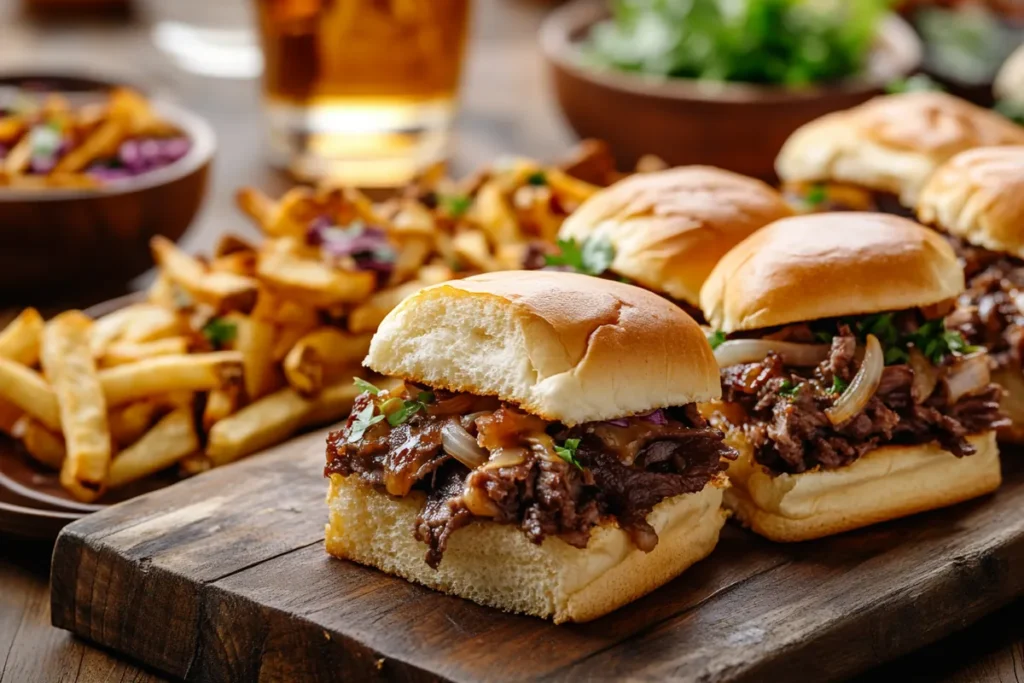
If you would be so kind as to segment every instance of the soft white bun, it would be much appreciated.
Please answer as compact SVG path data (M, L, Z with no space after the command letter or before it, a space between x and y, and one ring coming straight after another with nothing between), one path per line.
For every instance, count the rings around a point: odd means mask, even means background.
M917 214L920 220L959 237L970 243L990 250L1024 257L1024 146L979 148L958 154L939 168L933 175L923 189L917 207Z
M615 418L659 408L706 400L721 395L718 368L703 331L687 314L658 295L631 285L573 273L509 271L481 275L428 287L405 299L381 323L364 364L380 373L454 391L497 396L546 419L560 421L568 425Z
M401 499L382 494L353 477L332 476L328 500L331 518L326 529L326 549L332 555L364 564L420 584L502 610L553 619L556 623L589 621L619 608L669 581L714 550L726 514L721 510L722 489L710 484L700 492L663 500L647 517L659 536L658 546L648 554L636 549L626 533L611 524L593 529L587 549L574 548L558 538L548 538L540 546L533 543L515 526L479 520L453 533L439 568L435 571L424 562L426 546L413 538L415 521L424 501L420 491Z
M1024 144L1024 130L1003 116L948 94L937 92L915 92L875 98L857 107L827 115L802 126L785 143L776 161L777 174L785 182L831 182L851 184L897 195L905 206L914 207L920 189L938 166L957 153L979 146Z
M942 236L912 221L887 214L850 212L806 215L780 220L754 233L728 253L713 270L701 291L701 307L710 325L727 333L837 316L858 315L930 305L955 297L964 290L964 276L953 250Z
M1012 102L1018 104L1024 104L1024 45L1020 45L1007 59L999 70L993 85L993 91L997 100Z
M657 172L636 174L598 192L582 204L564 223L559 234L561 239L575 238L578 242L593 237L606 239L616 248L611 270L646 287L694 305L698 304L700 287L719 259L738 242L770 222L794 214L778 192L759 180L709 166L687 166Z
M835 469L771 476L754 462L751 449L737 429L729 435L728 442L740 452L740 458L731 464L728 474L732 485L725 493L724 504L744 526L773 541L786 542L815 539L932 509L948 506L995 490L1001 483L1000 459L994 431L968 437L978 452L971 456L959 458L933 444L914 446L886 446L870 452L850 465Z

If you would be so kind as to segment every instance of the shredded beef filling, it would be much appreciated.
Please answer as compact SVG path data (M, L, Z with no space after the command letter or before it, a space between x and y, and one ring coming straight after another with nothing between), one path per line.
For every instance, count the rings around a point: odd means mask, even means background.
M787 367L780 356L770 352L763 361L734 365L722 370L723 400L741 405L747 413L743 428L753 448L755 460L773 473L800 473L816 468L836 468L852 463L866 453L888 443L905 445L935 442L958 457L971 455L976 451L965 437L1006 424L998 406L1002 390L984 377L982 385L950 402L949 382L966 359L947 353L938 366L920 357L937 379L926 396L915 396L915 371L903 354L890 354L877 389L861 411L845 422L834 426L826 413L852 381L861 365L858 359L858 335L852 330L877 324L878 316L872 321L833 321L788 327L762 337L801 342L821 341L834 331L828 357L815 368ZM900 335L914 333L921 316L898 312L884 319L891 344Z
M397 397L408 402L417 392L361 394L345 427L329 436L325 474L353 475L391 495L404 496L414 490L426 493L426 500L411 534L428 546L426 562L436 569L453 533L478 518L516 526L535 544L553 535L579 548L586 547L593 526L612 520L629 533L637 547L649 552L658 543L657 535L646 519L653 507L666 498L700 491L725 469L736 453L724 444L722 433L710 427L693 406L655 411L650 415L571 427L545 421L490 398L436 391L431 402L395 427L386 420L376 421L359 434L359 416L380 415L380 408ZM471 469L445 451L442 429L451 420L475 438L487 462Z
M784 187L784 194L788 202L798 211L815 213L824 212L880 212L915 219L914 211L902 204L896 194L882 191L874 191L859 187L823 183L807 185L803 184Z
M960 332L970 343L987 347L995 369L1021 368L1024 351L1024 260L971 245L955 237L947 236L963 265L967 282L967 289L959 298L957 308L946 320L947 326Z

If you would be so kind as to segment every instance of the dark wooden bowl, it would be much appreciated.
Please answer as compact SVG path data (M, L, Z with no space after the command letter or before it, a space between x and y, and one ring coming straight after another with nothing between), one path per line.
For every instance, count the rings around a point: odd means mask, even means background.
M622 169L631 168L638 158L647 153L657 154L671 164L707 164L774 181L774 159L784 141L798 126L830 112L854 106L882 92L886 83L913 73L921 61L921 44L914 31L895 14L885 21L865 76L833 86L800 89L655 77L583 66L580 56L580 42L596 22L608 16L605 3L592 0L578 0L554 11L541 27L541 44L550 68L557 97L566 119L580 136L608 140Z
M192 148L186 156L167 167L100 189L62 189L31 191L0 187L0 299L9 301L63 292L72 286L92 288L126 281L153 266L148 243L155 234L175 240L181 237L195 216L205 195L209 170L216 146L213 130L202 118L170 103L156 101L154 108L192 140ZM0 75L0 86L33 82L53 83L58 90L74 92L108 89L110 84L97 79L43 74Z

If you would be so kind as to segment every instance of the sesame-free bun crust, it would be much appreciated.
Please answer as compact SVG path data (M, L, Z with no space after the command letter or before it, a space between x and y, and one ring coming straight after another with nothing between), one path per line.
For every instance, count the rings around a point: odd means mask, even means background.
M917 215L921 221L957 236L974 245L1024 258L1024 146L979 148L958 154L939 168L922 190L917 209Z
M944 507L994 491L1001 484L1001 469L995 433L989 432L967 438L978 449L974 455L958 458L935 444L912 446L886 446L870 452L849 465L836 469L770 476L753 461L750 447L738 431L727 440L740 451L740 458L731 464L728 474L733 485L725 492L724 503L740 523L760 535L777 542L801 541L824 537L929 510Z
M827 115L802 126L785 143L776 161L776 171L784 182L832 182L857 185L872 190L893 193L908 207L914 207L920 190L936 168L955 154L975 147L1024 144L1024 129L1002 116L945 93L935 92L916 92L878 97L856 107Z
M537 271L509 271L481 275L428 287L405 299L381 323L364 364L380 373L454 391L496 396L546 419L560 421L568 425L615 418L720 396L718 368L703 331L685 312L656 294L630 285L579 274Z
M663 171L633 175L595 194L581 205L564 223L558 236L563 239L574 238L579 242L592 237L607 239L616 248L611 270L646 287L694 305L698 304L700 287L719 259L737 243L764 225L793 213L780 194L761 181L717 168L704 166L686 166Z
M722 489L711 485L697 493L682 495L660 502L646 518L660 536L656 548L648 554L637 549L626 533L610 523L593 529L587 548L578 549L553 536L539 545L532 543L516 526L478 520L452 534L440 565L435 571L424 562L426 546L414 539L413 530L424 499L420 491L403 498L388 497L352 477L331 474L328 502L330 513L326 534L326 549L331 555L364 564L419 584L502 610L553 619L556 623L589 621L619 608L669 581L713 551L726 516L721 509Z
M964 288L964 277L953 250L941 235L909 220L885 214L851 212L807 215L780 220L751 235L727 254L713 270L701 291L701 306L711 326L728 333L837 316L857 315L931 305L957 296Z

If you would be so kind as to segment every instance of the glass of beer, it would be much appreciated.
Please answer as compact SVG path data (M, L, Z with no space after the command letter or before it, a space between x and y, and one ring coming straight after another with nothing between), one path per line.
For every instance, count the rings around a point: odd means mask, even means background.
M470 0L256 0L264 60L264 88L273 163L302 180L328 180L364 187L393 187L403 184L428 165L443 158L452 121L466 38Z

